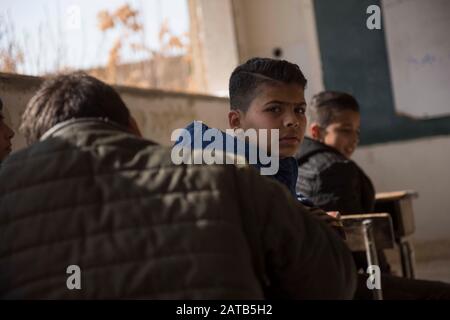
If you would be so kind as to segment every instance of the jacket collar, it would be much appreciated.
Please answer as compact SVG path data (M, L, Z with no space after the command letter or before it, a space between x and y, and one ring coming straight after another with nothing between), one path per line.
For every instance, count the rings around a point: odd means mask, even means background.
M125 132L129 132L129 130L123 126L118 124L117 123L105 118L78 118L65 121L57 124L51 128L47 131L41 136L40 141L53 137L60 136L72 131L73 132L78 132L83 129L104 128L106 127L110 129Z

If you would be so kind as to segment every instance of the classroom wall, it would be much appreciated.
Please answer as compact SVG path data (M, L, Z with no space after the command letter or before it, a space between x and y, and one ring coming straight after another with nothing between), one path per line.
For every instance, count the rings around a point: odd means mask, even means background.
M450 158L450 136L436 136L438 137L427 138L398 142L394 142L361 147L355 152L354 159L371 178L378 192L411 189L418 192L419 197L413 200L415 214L416 232L413 237L419 242L446 240L450 240L450 176L449 172ZM450 257L450 247L447 253Z
M136 119L144 137L165 145L171 145L170 137L173 130L184 127L193 120L201 120L209 125L223 129L227 128L228 99L202 95L195 95L125 87L116 87L121 96ZM0 73L0 96L4 104L3 112L7 123L11 125L16 134L13 140L13 151L25 146L25 139L18 131L21 115L27 103L42 82L42 78Z
M188 0L190 10L191 32L191 40L193 60L193 73L197 80L204 83L202 92L224 97L228 97L228 85L229 77L234 68L238 65L238 56L232 6L231 0Z
M238 46L239 60L241 64L251 57L274 57L274 49L279 48L282 52L281 58L298 64L308 80L305 96L308 101L313 94L323 89L322 72L316 29L316 25L312 0L233 0L233 6L236 35Z

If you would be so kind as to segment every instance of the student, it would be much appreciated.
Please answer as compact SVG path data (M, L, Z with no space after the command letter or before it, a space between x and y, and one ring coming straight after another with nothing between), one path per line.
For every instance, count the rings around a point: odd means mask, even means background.
M2 162L11 152L12 148L11 138L12 139L14 135L14 133L10 127L4 122L3 111L3 104L1 98L0 101L0 166Z
M357 164L350 159L359 142L360 124L360 113L358 103L354 97L347 93L332 91L324 91L313 97L307 111L308 123L307 134L296 155L299 173L297 184L297 191L302 193L314 202L314 204L326 210L338 211L342 214L365 213L373 212L375 201L375 190L369 178ZM386 299L450 299L450 286L443 283L419 280L412 280L389 275L390 267L383 251L378 251L380 268L384 274L382 278L383 293ZM365 286L365 279L360 279L356 298L370 298L371 294ZM357 268L365 271L367 266L364 252L354 254Z
M325 91L314 96L308 108L308 126L307 135L295 156L297 160L299 173L296 190L306 196L317 206L328 211L338 211L342 214L368 213L373 212L375 201L375 192L371 181L356 163L350 159L359 141L360 123L359 105L351 95L339 92ZM357 268L367 269L366 257L364 252L354 253ZM383 272L390 273L390 267L384 254L381 250L379 256L380 267Z
M267 176L276 180L288 188L289 192L304 205L310 207L312 212L328 222L340 235L344 237L340 222L332 218L334 213L327 214L322 210L315 207L311 201L302 195L297 193L295 189L298 172L297 164L294 156L304 136L306 124L305 112L306 108L304 93L307 81L298 65L286 61L267 58L253 58L235 68L230 77L229 84L230 108L228 116L229 128L236 130L268 130L273 129L278 130L279 135L277 155L274 159L278 165L278 172ZM210 129L206 124L194 122L185 128L190 132L190 138L186 142L182 137L176 142L176 146L188 146L193 149L197 148L193 141ZM234 152L247 158L250 164L259 170L263 165L260 161L253 163L249 160L250 148L260 148L261 141L249 140L246 145L245 151L241 154L235 147ZM227 134L213 128L222 138L222 147L226 149ZM198 146L203 150L215 142L203 141ZM271 148L271 140L269 136L264 147L270 154ZM236 145L239 138L233 137Z
M278 183L263 177L248 166L222 165L175 165L171 157L171 150L141 138L127 107L114 89L98 80L82 73L74 73L47 80L29 102L22 119L22 129L30 146L10 156L0 170L0 188L0 298L25 299L247 299L277 298L286 299L351 299L354 293L356 279L351 254L339 236L326 224L313 216Z
M314 96L308 108L308 125L307 136L298 151L296 157L301 174L297 182L297 191L305 193L317 205L326 210L334 210L338 207L343 214L348 214L366 212L372 212L374 208L375 190L370 180L354 161L350 159L359 141L360 123L359 105L351 95L339 92L325 91Z

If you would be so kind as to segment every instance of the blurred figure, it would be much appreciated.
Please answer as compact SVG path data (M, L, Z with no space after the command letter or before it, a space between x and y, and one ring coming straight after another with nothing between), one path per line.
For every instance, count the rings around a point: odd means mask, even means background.
M375 201L375 191L370 179L358 165L350 159L359 142L360 124L360 113L358 103L354 97L344 92L324 91L314 96L308 108L308 127L306 131L307 136L298 151L296 156L299 167L299 175L297 183L297 191L302 193L323 209L331 211L336 210L343 214L368 213L373 212ZM389 274L390 268L384 253L381 249L378 253L380 266L382 273L381 279L384 299L388 300L399 299L403 300L428 299L450 299L450 285L441 282L401 278ZM372 299L372 292L367 287L366 282L367 274L361 274L359 280L355 299ZM365 272L367 268L367 261L364 252L355 252L354 256L357 267Z
M3 109L3 104L1 98L0 101L0 165L4 159L10 154L12 150L12 146L11 139L13 138L14 134L14 133L10 127L4 122Z
M308 108L308 127L306 131L306 136L296 155L299 173L296 190L306 196L317 206L328 211L338 211L342 214L368 213L373 212L375 203L375 190L371 181L359 166L350 158L359 143L360 123L359 104L350 94L340 92L326 91L314 96ZM353 253L358 270L359 269L367 270L366 256L365 252ZM379 260L381 270L386 273L390 273L390 267L383 251L379 251Z
M357 164L350 159L359 142L360 126L360 116L358 103L351 95L341 92L325 91L314 96L307 110L308 118L308 126L305 140L297 152L296 156L299 167L300 175L297 181L297 191L305 194L317 205L327 210L340 210L345 214L372 212L375 204L375 191L371 181Z
M0 298L33 298L56 299L64 298L111 299L123 298L172 299L254 299L271 298L294 299L351 299L354 293L356 280L351 254L339 236L324 222L316 218L283 187L276 182L260 176L252 167L231 165L173 165L170 150L136 136L140 132L120 96L109 86L85 74L76 73L47 80L30 101L23 116L21 128L30 146L8 157L0 171L0 181L11 181L0 185L0 235ZM71 272L78 269L80 288L70 286Z

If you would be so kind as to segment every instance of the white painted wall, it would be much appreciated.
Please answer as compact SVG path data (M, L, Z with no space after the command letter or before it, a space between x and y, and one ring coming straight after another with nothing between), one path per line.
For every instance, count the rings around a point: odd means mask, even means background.
M281 58L298 64L308 80L308 84L305 95L308 102L311 96L324 88L323 84L320 54L317 35L313 4L313 0L234 0L233 5L240 63L252 57L273 57L273 49L277 47L282 48L283 54Z
M195 28L197 32L191 32L191 39L193 47L194 61L194 67L197 71L202 73L204 85L204 90L209 94L220 96L228 97L228 84L229 78L233 70L239 63L232 5L230 0L189 0L191 25L191 28Z
M313 4L313 0L189 0L191 27L198 31L192 34L192 40L195 65L194 73L200 82L204 83L204 90L210 94L226 96L228 92L228 80L233 69L239 64L253 57L273 57L273 48L281 48L283 54L281 58L298 64L308 80L308 86L305 94L308 101L313 94L322 90L323 86L320 54L317 36Z
M419 118L441 117L450 115L450 106L448 102L450 98L450 40L449 34L450 22L450 0L435 0L431 1L415 0L404 1L398 0L382 0L382 5L387 51L389 61L395 106L397 113Z
M166 92L157 90L149 90L124 87L116 87L121 96L135 118L144 136L149 139L165 145L171 145L170 137L173 130L184 127L193 120L201 120L209 125L222 129L227 129L227 116L229 108L229 99L206 96ZM24 137L18 132L21 116L27 103L42 82L41 78L0 73L0 96L4 104L5 122L10 125L16 133L13 139L13 151L25 147Z
M358 148L353 159L363 168L373 181L377 192L413 189L419 193L419 198L412 201L415 211L416 231L414 238L419 242L450 239L450 135L408 141L388 143ZM446 249L450 255L450 248Z

